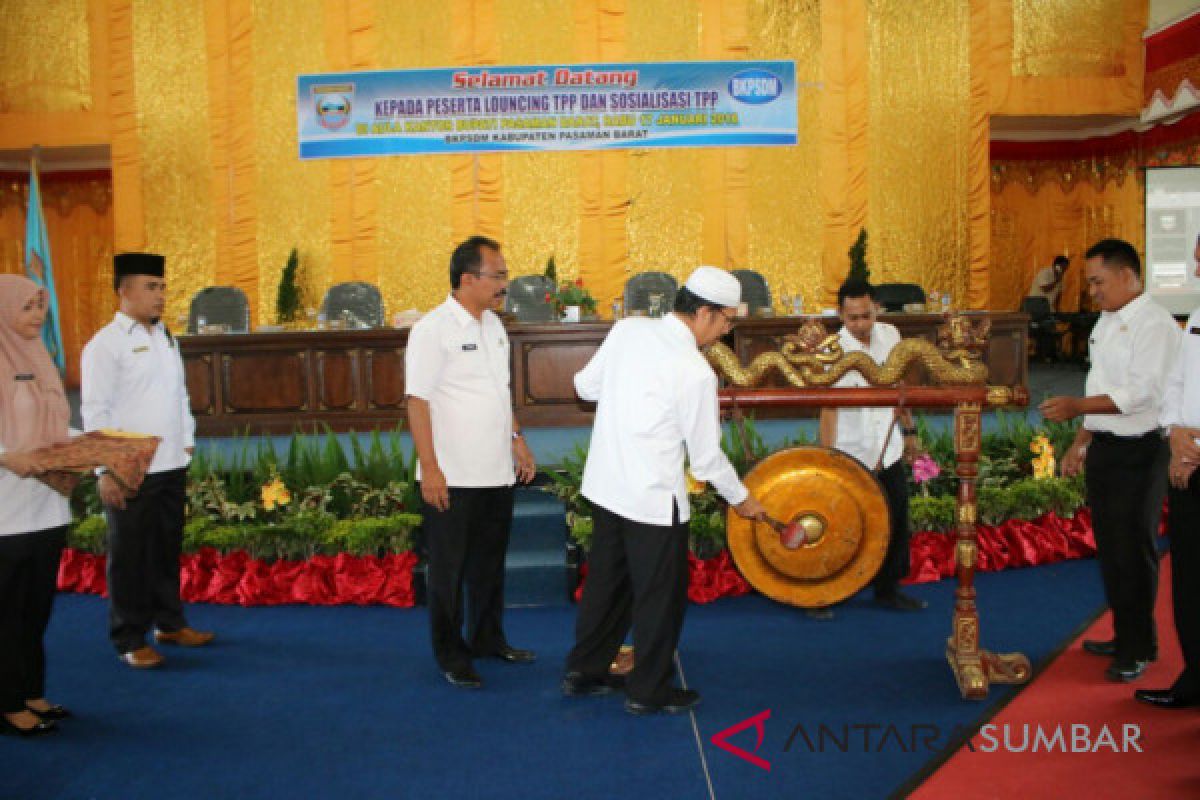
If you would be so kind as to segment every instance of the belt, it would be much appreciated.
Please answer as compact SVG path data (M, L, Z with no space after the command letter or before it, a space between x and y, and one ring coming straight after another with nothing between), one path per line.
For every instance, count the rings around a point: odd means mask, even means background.
M1160 429L1154 429L1143 434L1121 435L1103 431L1098 431L1092 432L1092 436L1093 440L1115 443L1131 443L1154 439L1161 440L1162 436Z

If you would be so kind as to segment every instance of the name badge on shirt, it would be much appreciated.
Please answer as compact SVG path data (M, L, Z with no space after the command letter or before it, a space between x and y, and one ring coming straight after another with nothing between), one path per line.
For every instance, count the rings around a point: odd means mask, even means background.
M1189 329L1189 334L1200 335L1200 327L1194 326Z
M474 343L466 343L468 344L463 344L461 349L464 351L473 351L477 350L477 345Z
M31 381L35 380L35 375L31 373L25 373L21 374L14 374L14 381Z
M144 345L142 346L135 347L131 350L135 354L144 352L148 352L150 348Z

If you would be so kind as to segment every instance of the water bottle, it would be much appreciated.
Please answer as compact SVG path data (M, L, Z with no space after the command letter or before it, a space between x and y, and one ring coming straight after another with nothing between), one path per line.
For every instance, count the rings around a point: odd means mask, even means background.
M614 321L621 319L623 315L623 301L620 299L615 299L612 304L612 317Z
M327 327L327 315L324 311L320 311L317 316L317 330L325 330Z
M196 332L199 334L204 334L207 326L207 321L205 315L198 315L196 319Z
M951 309L951 296L949 292L944 292L941 297L941 309L943 313L948 313Z
M793 316L802 316L804 312L803 309L803 299L801 293L796 293L792 300L792 312Z

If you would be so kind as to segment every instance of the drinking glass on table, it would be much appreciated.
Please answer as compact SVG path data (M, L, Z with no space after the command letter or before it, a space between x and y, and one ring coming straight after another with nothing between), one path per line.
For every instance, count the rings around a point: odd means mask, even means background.
M658 318L662 316L662 305L664 297L663 293L659 292L654 292L648 294L648 308L649 316L653 318Z

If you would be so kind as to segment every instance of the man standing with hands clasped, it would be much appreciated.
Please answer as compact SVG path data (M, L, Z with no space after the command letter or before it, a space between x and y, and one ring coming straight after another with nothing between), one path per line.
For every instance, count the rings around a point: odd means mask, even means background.
M1105 674L1115 681L1134 681L1157 656L1157 641L1153 614L1157 588L1158 561L1155 543L1166 485L1168 451L1158 425L1166 377L1179 345L1179 328L1169 313L1143 293L1140 259L1134 247L1123 240L1105 239L1086 252L1086 278L1089 294L1102 313L1089 339L1091 362L1083 397L1051 397L1039 407L1047 421L1065 421L1083 415L1083 423L1062 462L1063 475L1071 476L1085 469L1087 493L1106 598L1113 615L1114 639L1105 641L1086 640L1082 646L1089 653L1113 658Z
M701 351L732 329L741 294L739 282L729 271L700 266L678 292L673 313L661 319L633 318L618 321L588 364L574 378L579 397L598 403L581 491L594 507L594 532L588 572L577 620L575 645L568 656L562 690L566 696L606 694L625 685L627 711L634 714L687 712L700 701L697 691L671 687L674 652L680 636L687 601L689 505L684 468L685 453L694 477L711 483L742 517L756 518L765 510L748 492L721 449L717 378ZM635 664L626 681L609 674L609 668L632 624Z
M821 411L819 426L819 443L851 455L874 473L884 489L889 509L891 529L886 556L873 583L876 603L886 608L903 611L918 611L927 607L926 601L903 593L898 587L910 570L908 507L909 503L907 466L919 455L920 449L910 410L903 408L828 408ZM843 326L838 334L843 353L864 352L881 366L902 338L896 326L877 321L878 309L875 288L867 281L847 280L838 290L838 307ZM866 379L858 372L849 372L835 384L838 388L868 386ZM832 616L830 609L813 609L808 616L820 619Z
M158 436L162 438L140 490L128 497L110 474L100 474L97 488L108 522L107 580L110 599L110 638L122 661L134 668L156 668L164 658L144 640L152 628L157 643L194 647L209 644L214 634L193 630L186 621L180 598L180 557L185 516L187 469L194 446L195 423L191 413L182 360L176 341L161 321L165 305L164 256L147 253L125 253L114 256L114 284L121 305L113 321L99 331L83 349L81 385L83 425L87 431L108 428Z
M1134 695L1139 701L1161 708L1182 708L1200 706L1200 308L1188 318L1178 356L1168 377L1161 420L1168 437L1171 456L1168 469L1168 531L1170 542L1174 620L1184 660L1184 669L1170 688L1137 690ZM1194 251L1196 276L1200 278L1200 236Z
M428 555L427 598L434 655L445 679L454 687L476 689L483 684L471 661L478 657L494 657L510 663L532 663L535 653L509 646L503 627L505 558L512 520L515 481L529 482L537 467L512 412L509 343L503 324L491 310L504 300L508 279L507 266L497 242L477 235L457 246L450 260L451 296L414 325L408 339L405 368L408 416L418 460L418 476L423 502L423 525ZM463 637L465 581L466 633Z

